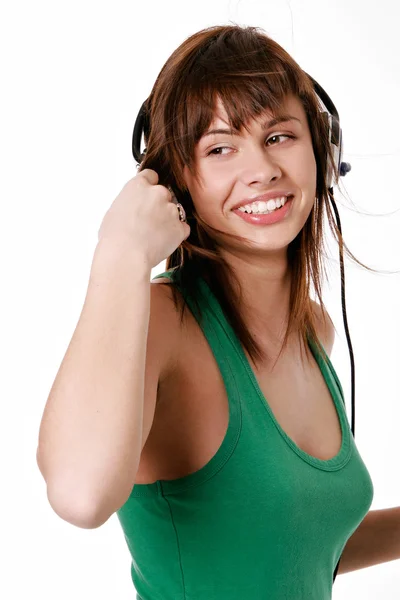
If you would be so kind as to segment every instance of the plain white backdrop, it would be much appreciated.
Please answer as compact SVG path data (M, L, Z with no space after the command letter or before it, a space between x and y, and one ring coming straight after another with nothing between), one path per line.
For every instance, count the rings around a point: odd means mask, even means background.
M48 504L45 483L35 462L40 421L47 397L80 315L85 295L91 262L102 218L122 186L137 173L131 151L131 138L135 118L165 60L185 38L204 27L232 22L261 27L288 51L302 67L324 87L339 110L344 138L344 159L352 163L352 170L342 182L347 195L335 193L345 239L355 256L371 267L386 270L400 270L400 121L398 109L400 90L400 50L396 0L382 0L378 3L361 0L205 0L201 2L116 0L109 2L83 0L64 2L15 0L1 5L0 21L1 79L0 143L1 175L1 378L1 532L2 570L0 596L8 600L23 598L125 600L137 597L130 578L130 555L116 515L96 530L82 530L60 519ZM356 442L372 478L375 492L372 510L400 505L399 458L400 394L399 389L400 275L371 274L346 259L346 291L347 313L356 366ZM334 600L355 598L393 600L400 597L400 561L396 561L338 576L333 588ZM350 360L342 318L338 249L331 243L330 282L324 286L324 300L338 332L331 358L344 388L349 419L351 408ZM164 270L164 262L153 270L152 277Z

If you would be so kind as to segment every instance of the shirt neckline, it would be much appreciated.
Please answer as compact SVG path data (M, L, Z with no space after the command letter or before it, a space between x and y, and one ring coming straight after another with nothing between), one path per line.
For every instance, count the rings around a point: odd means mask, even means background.
M308 345L324 379L335 405L336 412L340 422L342 440L340 449L337 454L329 459L321 459L309 454L298 446L283 429L277 420L266 398L261 390L254 372L245 354L240 341L227 319L217 299L204 278L200 276L199 280L200 286L211 304L216 315L235 348L254 388L278 431L287 443L298 456L311 465L320 469L328 471L338 470L344 467L350 459L353 447L350 441L350 431L342 392L334 375L334 368L325 350L322 356L317 347L308 335Z

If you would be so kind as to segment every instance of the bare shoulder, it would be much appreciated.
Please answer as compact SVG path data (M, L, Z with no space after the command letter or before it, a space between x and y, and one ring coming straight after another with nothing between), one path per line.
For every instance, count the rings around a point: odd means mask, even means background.
M327 317L325 327L324 325L322 309L320 304L312 300L311 302L316 316L318 321L318 332L319 338L328 356L332 355L331 354L335 339L335 328L332 320L326 308L325 307L325 312Z

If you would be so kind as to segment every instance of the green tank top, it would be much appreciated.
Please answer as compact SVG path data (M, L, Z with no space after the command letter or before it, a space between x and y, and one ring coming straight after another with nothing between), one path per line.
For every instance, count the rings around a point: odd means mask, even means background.
M357 449L347 417L342 387L328 355L321 356L309 337L309 347L322 373L335 405L342 429L342 443L339 453L328 461L313 457L298 447L279 425L260 388L238 338L224 315L219 303L204 279L199 277L197 298L204 316L201 323L190 297L185 295L190 309L201 327L213 353L223 378L229 402L229 425L221 446L209 462L198 471L176 480L159 480L151 484L135 484L127 501L117 512L131 556L131 577L139 600L331 600L333 574L346 542L367 514L372 502L374 490L369 473ZM170 277L181 292L174 269L156 277Z

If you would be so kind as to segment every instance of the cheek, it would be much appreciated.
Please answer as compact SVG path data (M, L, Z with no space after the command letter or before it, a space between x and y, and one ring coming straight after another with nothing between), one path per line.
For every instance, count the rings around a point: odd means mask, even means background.
M205 169L200 169L199 172L201 179L201 188L196 182L191 181L188 188L197 211L200 215L212 214L216 212L230 192L231 187L228 181L219 173L218 175L211 173L205 172Z
M317 168L314 154L312 148L308 147L306 148L302 148L300 152L296 154L294 168L294 172L297 184L304 189L315 189L316 183Z

